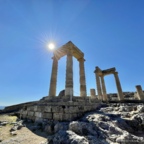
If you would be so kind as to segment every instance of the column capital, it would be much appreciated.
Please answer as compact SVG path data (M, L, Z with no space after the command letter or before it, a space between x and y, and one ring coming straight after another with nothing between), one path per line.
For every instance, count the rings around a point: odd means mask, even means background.
M101 74L102 73L101 69L97 66L96 65L94 73L98 73Z
M59 60L55 57L57 56L54 56L50 59L58 61Z
M119 73L117 72L112 73L115 75Z
M98 75L102 78L104 78L105 75Z
M83 57L76 60L80 61L78 62L84 62L85 60Z

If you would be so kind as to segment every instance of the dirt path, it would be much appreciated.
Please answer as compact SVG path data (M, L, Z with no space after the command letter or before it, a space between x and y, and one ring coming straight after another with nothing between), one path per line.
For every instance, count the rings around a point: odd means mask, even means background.
M47 141L48 140L44 137L37 135L31 131L26 127L22 127L21 129L16 131L17 135L12 136L10 133L10 129L11 129L13 125L8 124L5 126L1 126L0 129L0 142L1 140L0 144L45 144ZM13 117L4 115L0 115L0 121L4 121L13 122L16 120L16 117Z

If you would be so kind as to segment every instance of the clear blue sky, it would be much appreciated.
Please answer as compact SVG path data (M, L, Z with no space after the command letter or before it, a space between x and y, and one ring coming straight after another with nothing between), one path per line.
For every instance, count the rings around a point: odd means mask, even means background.
M49 41L55 41L57 48L71 40L80 50L84 52L86 61L85 66L87 89L87 93L89 94L90 88L96 88L95 76L93 72L96 65L103 69L115 67L119 73L119 76L123 91L135 91L135 85L140 84L144 89L144 7L144 0L0 0L0 105L9 105L41 99L44 96L48 95L52 63L52 52L45 47ZM65 88L65 81L66 57L62 57L59 62L59 66L57 88L57 93ZM74 91L75 95L79 95L79 73L78 62L74 59ZM117 91L113 75L105 77L107 92L109 93Z

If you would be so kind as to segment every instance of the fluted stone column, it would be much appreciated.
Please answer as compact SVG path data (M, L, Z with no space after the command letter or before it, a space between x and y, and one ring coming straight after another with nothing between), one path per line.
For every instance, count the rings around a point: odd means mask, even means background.
M144 95L141 85L136 85L137 95L139 100L144 100Z
M82 58L78 60L79 62L79 66L80 72L79 70L80 80L80 96L82 97L86 97L87 96L86 87L86 82L85 75L84 62L85 61L84 58Z
M123 100L124 99L122 90L120 82L118 75L118 72L115 72L114 75L116 83L118 94L118 98L119 100Z
M49 96L56 96L56 90L57 76L58 62L55 56L51 59L53 59L53 62L51 76L50 85L49 92Z
M65 96L73 96L73 61L71 52L69 51L67 54L66 70L66 79L65 92Z
M104 76L99 77L101 78L101 82L103 95L103 101L107 101L108 100L107 97L106 89L105 85Z
M102 92L100 82L100 78L98 74L96 73L98 72L95 72L96 78L96 82L98 95L98 99L101 100L102 98Z

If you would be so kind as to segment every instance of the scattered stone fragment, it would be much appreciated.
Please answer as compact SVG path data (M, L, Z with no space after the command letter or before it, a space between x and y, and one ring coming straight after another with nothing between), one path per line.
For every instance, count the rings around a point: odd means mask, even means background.
M12 131L9 133L13 136L17 135L17 131Z
M0 123L1 126L5 126L9 123L6 121L4 121Z

